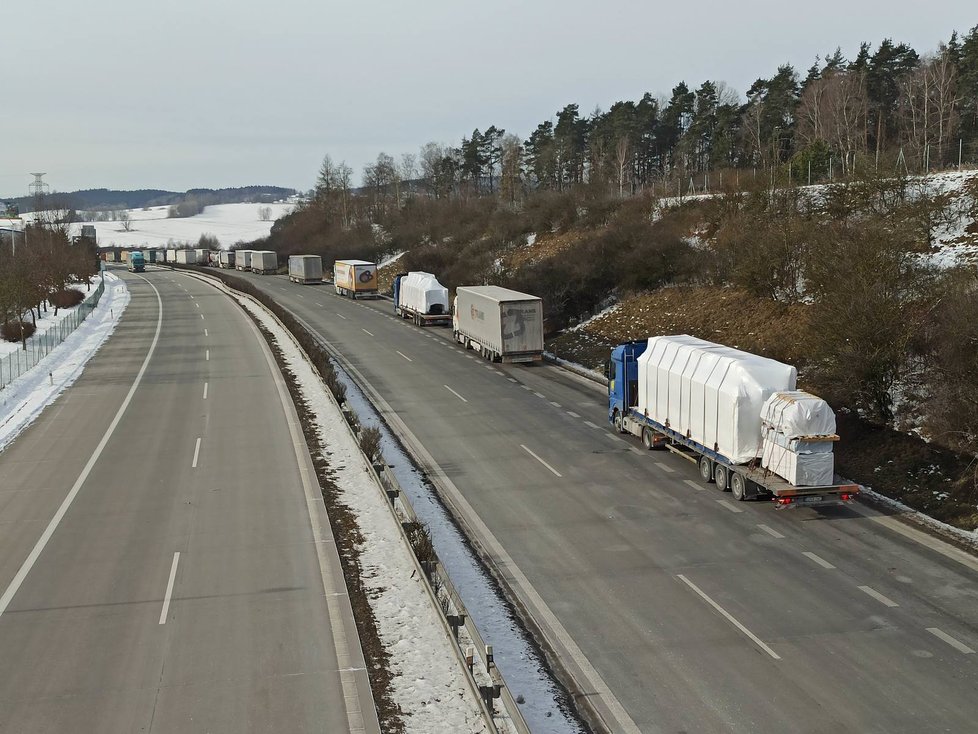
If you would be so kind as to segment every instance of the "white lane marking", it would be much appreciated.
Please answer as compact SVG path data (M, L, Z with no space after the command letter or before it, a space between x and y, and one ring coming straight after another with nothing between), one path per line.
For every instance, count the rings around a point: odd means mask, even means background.
M782 659L773 650L724 609L684 575L680 574L676 576L694 591L724 617L775 660Z
M476 358L472 355L466 355L467 358L474 360Z
M164 625L166 622L178 565L180 553L175 551L172 563L161 612L159 620L159 625Z
M517 383L517 381L516 379L511 377L507 377L508 380L513 383Z
M530 391L531 389L531 387L527 385L524 384L520 386L525 390Z
M857 586L860 590L879 601L888 607L897 607L900 605L877 591L868 586Z
M546 396L538 392L534 392L533 394L539 398L544 399L546 399Z
M529 454L555 475L558 477L562 478L562 475L549 464L526 446L520 443L521 448L522 448Z
M444 387L457 397L464 402L468 403L468 400L462 396L457 392L447 385L444 385Z
M200 314L202 320L206 319L205 318L203 314Z
M641 456L644 456L648 453L634 446L628 446L629 450Z
M501 376L505 376L505 373L500 370L494 368L493 371L497 374Z
M205 337L208 337L209 335L208 329L206 328L205 327L204 332Z
M192 295L188 296L192 299L194 299L196 298Z
M316 301L316 305L320 307L325 307L325 304L317 302Z
M667 473L674 473L674 469L665 464L661 462L655 462L655 466Z
M572 411L567 410L566 413L573 418L578 419L582 416Z
M938 628L926 628L926 630L959 651L965 654L974 654L976 651Z
M816 554L812 552L805 551L801 553L817 564L827 569L835 569L836 567Z
M195 307L200 308L200 304L199 303L195 303Z
M774 538L781 539L785 538L784 535L765 524L759 524L756 526Z
M127 409L143 377L157 346L161 331L163 316L163 306L161 296L152 282L142 276L136 275L148 283L156 294L158 305L158 316L156 330L148 352L127 394L99 443L65 498L7 588L0 598L0 617L5 612L35 563L51 538L97 462Z
M698 491L702 491L706 488L701 483L693 480L687 479L683 481L689 486Z
M361 327L361 330L368 335L372 337L375 335L364 328Z
M611 440L615 441L616 442L624 443L624 441L616 436L610 433L606 433L605 435Z
M743 511L741 508L730 502L719 498L716 502L730 511L736 513L742 513Z
M298 298L304 299L304 296L300 294L296 294Z
M589 421L584 421L585 425L586 425L592 428L601 430L601 427Z
M206 400L207 399L208 391L208 382L204 383L203 395L203 399Z
M562 405L556 402L552 401L550 401L550 404L556 408L562 408Z
M394 351L401 356L406 360L410 362L414 361L409 357L401 352L397 350Z
M205 350L205 361L209 361L209 349L207 350Z
M194 454L192 464L192 468L197 468L201 442L201 438L197 437L195 445Z
M347 320L347 317L343 316L342 314L336 313L336 315L340 318L344 320Z
M484 367L488 370L495 370L493 369L495 368L490 365L484 365Z

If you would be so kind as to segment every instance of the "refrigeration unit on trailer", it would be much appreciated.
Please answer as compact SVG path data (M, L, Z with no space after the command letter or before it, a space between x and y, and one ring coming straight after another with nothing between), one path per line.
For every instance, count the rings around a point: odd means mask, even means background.
M323 276L322 257L315 255L291 255L288 262L289 272L289 280L301 284L317 284L322 282Z
M737 501L770 495L779 507L831 505L850 501L859 493L859 486L840 480L834 473L832 446L837 440L834 412L822 399L796 389L797 372L793 366L686 335L657 337L623 344L613 349L609 369L609 420L619 432L640 436L646 448L666 447L695 461L702 480L732 492Z
M394 313L406 319L412 319L415 324L420 326L433 325L447 325L452 322L452 318L449 301L448 289L440 284L433 274L422 272L399 273L394 280Z
M337 294L354 298L373 297L378 296L377 263L354 259L348 260L338 260L334 262L334 287Z
M457 288L453 316L453 335L458 342L477 351L490 361L515 362L541 361L544 347L543 314L543 304L541 298L497 286L465 286Z

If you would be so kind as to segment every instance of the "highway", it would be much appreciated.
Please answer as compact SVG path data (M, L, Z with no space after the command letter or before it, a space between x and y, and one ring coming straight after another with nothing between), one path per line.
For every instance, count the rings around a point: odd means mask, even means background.
M339 563L313 470L280 375L253 324L230 298L191 278L154 270L142 277L122 272L133 297L115 333L90 362L80 379L0 456L0 732L379 732L371 694Z
M978 720L978 562L862 507L776 511L769 503L740 503L700 482L694 465L670 453L644 451L637 440L616 435L609 427L603 389L551 366L490 365L452 342L450 329L422 329L392 317L390 301L353 301L336 296L330 286L298 286L281 276L240 275L274 296L344 355L352 372L366 382L384 415L414 451L477 545L486 553L576 683L576 694L588 700L612 730L626 732L889 732L974 731Z

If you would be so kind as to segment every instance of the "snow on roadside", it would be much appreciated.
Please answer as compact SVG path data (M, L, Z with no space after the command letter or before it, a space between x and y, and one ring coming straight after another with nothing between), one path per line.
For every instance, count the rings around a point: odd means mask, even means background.
M2 451L25 429L66 389L81 375L87 362L98 350L114 330L130 300L130 291L115 274L105 273L105 291L98 305L83 323L62 343L30 370L0 390L0 451Z
M410 551L404 544L383 492L374 479L358 446L347 428L345 418L294 340L264 309L250 299L235 296L274 336L288 367L294 375L316 421L324 456L328 459L342 502L354 512L364 539L358 550L363 582L384 644L391 657L393 700L403 709L406 732L421 734L440 732L476 734L487 731L477 702L470 697L468 686L446 633L409 555Z
M43 311L36 320L36 330L34 335L28 339L29 344L31 340L38 339L41 335L67 318L76 310L77 306L67 308L60 308L56 316L54 307L49 307L48 311ZM95 289L99 282L99 276L95 275L90 279L91 287L87 292L84 283L70 285L69 288L78 290L84 294L86 300L94 295ZM0 340L0 358L1 358L22 348L20 342L9 342Z

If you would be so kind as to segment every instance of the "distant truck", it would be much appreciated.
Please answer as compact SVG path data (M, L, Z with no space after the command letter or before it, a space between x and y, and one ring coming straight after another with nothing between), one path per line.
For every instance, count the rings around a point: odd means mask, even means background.
M394 280L394 313L405 319L412 319L417 326L436 325L447 325L452 323L448 289L440 284L433 274L422 272L399 273Z
M177 262L177 254L179 251L175 249L166 249L166 262L173 263Z
M541 361L544 347L543 304L541 298L496 286L464 286L457 289L454 306L453 325L453 334L456 341L477 351L488 360L515 363Z
M176 263L185 265L196 264L196 252L193 250L181 249L176 251Z
M224 269L234 268L235 264L235 251L221 250L218 255L218 267Z
M334 262L334 287L337 294L354 298L371 297L376 297L378 293L377 266L374 262L352 259L350 260L338 260Z
M323 277L322 257L315 255L291 255L288 262L289 272L289 281L303 284L315 284L322 283Z
M278 257L276 252L272 251L252 251L251 256L251 271L257 274L262 274L275 273L278 268Z
M131 272L145 272L145 258L143 253L139 251L134 251L129 253L128 262L128 270Z
M240 249L235 251L235 268L239 271L251 271L251 262L253 251L251 250L244 250Z
M834 413L824 400L796 389L797 371L789 365L686 335L664 336L622 344L612 351L609 369L609 421L620 432L639 436L647 449L665 447L696 462L702 481L715 484L739 501L771 497L778 507L807 506L837 505L849 502L859 493L858 485L836 481L832 447L837 440Z

